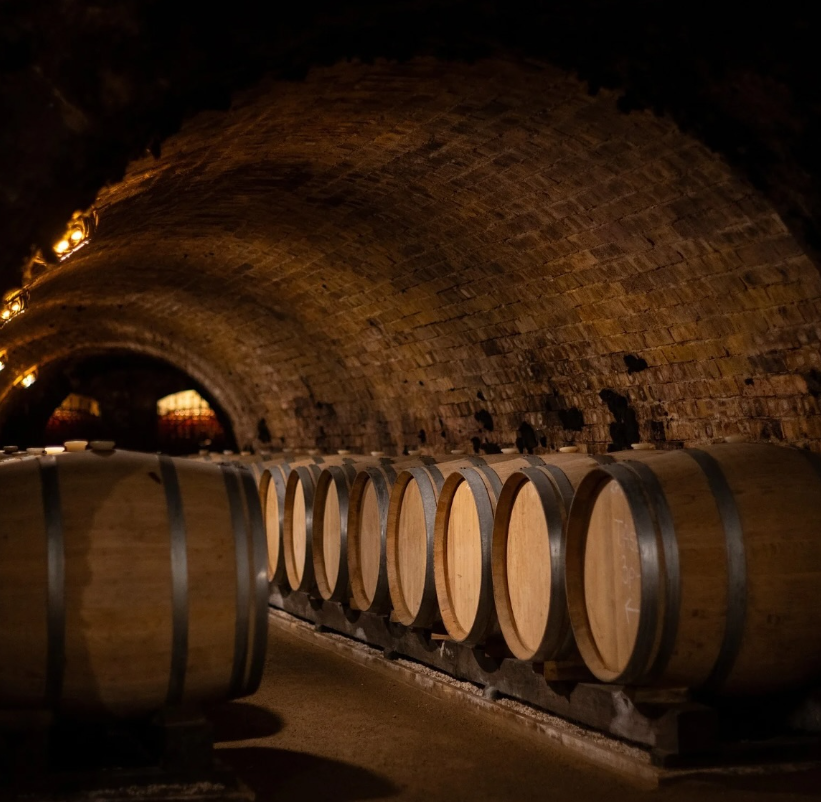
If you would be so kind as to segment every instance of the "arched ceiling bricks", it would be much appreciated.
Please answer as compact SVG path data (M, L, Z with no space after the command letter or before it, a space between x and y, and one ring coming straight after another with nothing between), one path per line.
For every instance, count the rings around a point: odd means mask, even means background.
M613 92L591 97L576 77L544 64L496 58L467 65L417 58L405 63L343 64L312 70L303 82L267 81L237 96L229 113L202 112L164 144L161 158L135 162L124 182L100 193L100 228L93 243L39 280L32 291L32 311L9 324L1 336L15 363L50 360L63 351L131 336L136 346L168 351L177 366L189 365L226 408L242 440L262 417L274 437L292 445L401 448L416 443L421 429L432 446L462 447L470 441L559 445L574 439L599 450L637 438L697 443L741 430L753 437L820 446L819 412L821 276L768 201L700 143L651 113L620 114Z

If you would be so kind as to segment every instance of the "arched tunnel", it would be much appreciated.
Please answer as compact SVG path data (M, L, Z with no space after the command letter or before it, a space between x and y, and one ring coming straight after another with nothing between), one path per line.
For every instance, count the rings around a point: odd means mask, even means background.
M691 7L677 14L655 3L574 2L302 2L272 14L242 0L213 13L149 1L94 3L7 3L0 13L0 176L0 273L4 290L24 289L28 307L0 330L0 428L4 445L41 446L48 416L70 392L101 393L107 375L128 407L144 384L146 410L163 395L194 388L217 412L228 449L407 453L411 450L544 454L572 445L594 455L620 451L642 441L664 451L720 443L727 436L821 452L821 173L817 145L821 112L809 10ZM94 209L96 223L87 245L61 261L54 249L73 213ZM148 434L128 441L129 422L103 433L131 447L160 450ZM39 379L30 389L19 380L33 370ZM476 798L508 799L497 790Z

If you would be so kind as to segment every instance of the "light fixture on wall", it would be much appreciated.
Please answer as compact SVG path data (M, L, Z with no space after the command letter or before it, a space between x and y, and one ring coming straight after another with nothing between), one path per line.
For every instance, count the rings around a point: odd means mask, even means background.
M0 328L14 318L25 312L28 307L29 301L29 293L27 289L17 289L11 290L4 294L2 304L0 307Z
M0 351L0 371L3 371L5 369L7 362L7 353L4 351Z
M32 386L36 382L38 375L36 367L31 369L20 375L14 380L14 386L21 386L26 389Z
M62 262L82 248L87 245L97 228L98 218L97 212L93 207L89 210L75 212L70 220L62 237L57 240L52 247L53 253L58 262ZM45 258L42 253L38 252L32 261L44 267L55 260Z

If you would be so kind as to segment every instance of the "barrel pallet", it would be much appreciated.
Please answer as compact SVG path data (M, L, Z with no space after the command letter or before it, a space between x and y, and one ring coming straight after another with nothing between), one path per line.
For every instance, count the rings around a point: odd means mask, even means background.
M271 607L313 624L316 630L337 633L382 650L386 658L405 657L456 678L483 687L485 697L505 696L620 740L625 740L647 751L652 764L665 769L704 768L737 765L817 760L821 749L821 729L810 709L803 734L785 735L785 719L797 709L813 705L810 697L784 699L774 698L740 708L703 702L681 688L652 689L577 680L577 666L523 661L490 653L483 647L472 647L438 637L436 632L404 626L389 617L352 609L349 605L312 598L307 593L273 590L270 599ZM755 740L741 737L743 733L756 732L770 736ZM728 741L722 734L732 727L739 737ZM566 669L559 680L550 671Z

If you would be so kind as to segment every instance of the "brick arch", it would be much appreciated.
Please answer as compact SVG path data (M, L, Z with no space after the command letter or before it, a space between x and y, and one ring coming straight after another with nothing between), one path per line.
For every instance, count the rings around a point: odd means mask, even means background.
M130 299L134 323L168 342L180 341L226 380L230 364L245 419L264 417L271 432L290 443L393 448L414 444L423 429L428 443L450 448L471 442L554 446L577 440L599 451L640 438L679 443L700 442L741 430L753 437L818 446L821 436L816 388L821 378L818 349L821 278L769 202L700 143L650 113L619 114L611 92L592 97L574 77L550 67L496 59L463 65L420 59L401 64L341 65L312 71L302 83L267 82L239 97L230 113L199 115L164 146L162 159L137 162L124 182L101 193L99 237L69 264L39 280L33 297L51 298L60 327L79 331L74 317L57 313L62 299L98 291ZM34 312L12 325L22 339Z
M66 360L124 351L149 356L170 364L206 388L228 417L238 443L252 442L256 436L256 421L249 417L249 399L240 397L235 388L225 382L223 377L215 372L212 366L168 343L158 344L149 341L143 329L131 330L124 326L111 325L90 333L86 340L68 340L58 335L44 336L18 346L11 351L13 361L0 378L0 408L7 409L10 393L18 391L12 384L17 375L34 367L40 369Z

